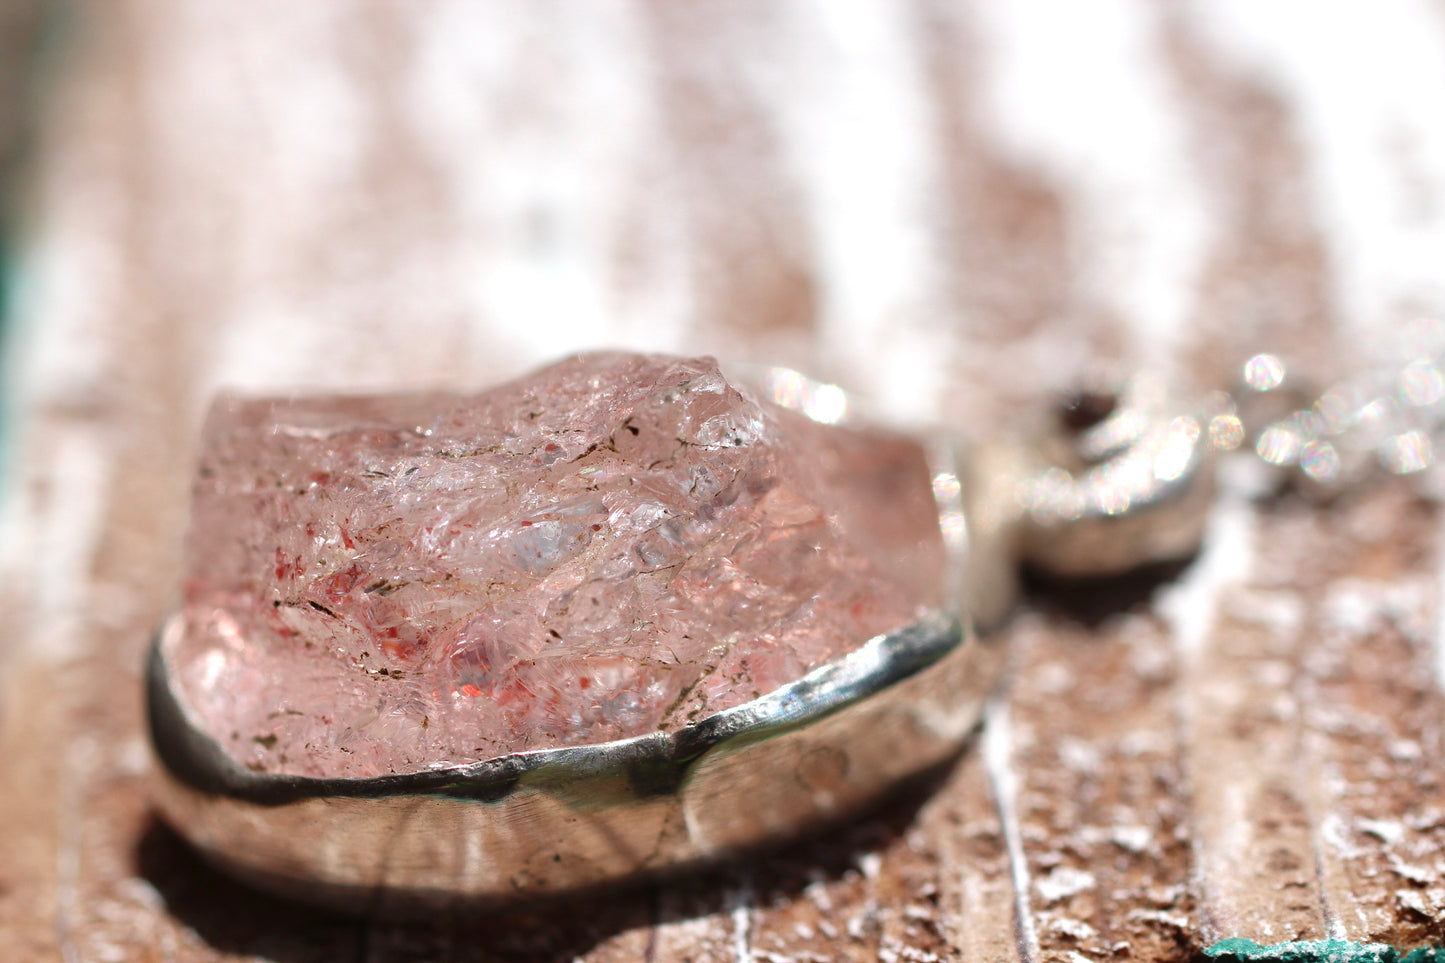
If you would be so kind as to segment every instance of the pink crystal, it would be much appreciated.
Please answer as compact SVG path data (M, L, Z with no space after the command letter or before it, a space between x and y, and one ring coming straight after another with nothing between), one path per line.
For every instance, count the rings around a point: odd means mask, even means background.
M259 771L358 777L472 762L516 751L613 740L681 726L769 692L939 604L943 551L925 458L916 443L892 434L817 424L794 412L752 400L725 380L714 361L609 353L579 356L483 394L219 401L210 415L194 501L183 609L164 640L174 683L194 719L241 763Z

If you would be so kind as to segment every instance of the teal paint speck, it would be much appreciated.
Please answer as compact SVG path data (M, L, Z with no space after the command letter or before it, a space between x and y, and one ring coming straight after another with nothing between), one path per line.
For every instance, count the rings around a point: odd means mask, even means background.
M1300 941L1275 944L1260 944L1248 939L1225 939L1205 950L1205 956L1220 963L1445 963L1445 947L1430 947L1418 948L1402 954L1393 947L1378 943L1357 943L1340 940Z

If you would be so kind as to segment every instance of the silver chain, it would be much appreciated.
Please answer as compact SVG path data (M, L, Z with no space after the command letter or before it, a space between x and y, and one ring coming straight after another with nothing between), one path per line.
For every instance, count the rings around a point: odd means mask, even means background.
M1383 472L1398 475L1422 473L1435 462L1434 439L1445 431L1445 322L1421 321L1407 325L1396 356L1340 380L1321 391L1306 391L1276 354L1257 354L1244 363L1237 389L1211 393L1202 405L1185 401L1159 377L1144 373L1120 380L1101 379L1098 389L1080 393L1085 405L1066 400L1062 410L1071 416L1062 427L1008 449L1009 457L990 460L998 497L986 500L1019 557L1043 569L1064 575L1103 574L1183 554L1200 539L1214 487L1214 454L1248 450L1307 494L1329 498Z
M1320 392L1308 393L1295 384L1283 361L1274 354L1256 354L1244 364L1238 389L1210 397L1205 411L1208 442L1217 451L1230 451L1250 444L1261 461L1280 468L1297 470L1308 487L1328 494L1350 487L1379 471L1405 476L1429 469L1435 459L1433 440L1445 426L1445 322L1424 320L1408 324L1399 357L1343 379Z

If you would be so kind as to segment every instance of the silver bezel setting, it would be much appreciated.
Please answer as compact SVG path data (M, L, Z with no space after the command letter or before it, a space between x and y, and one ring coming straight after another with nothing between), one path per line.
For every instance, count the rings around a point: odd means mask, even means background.
M898 782L950 758L976 724L1003 657L997 646L979 642L958 619L935 613L897 632L874 637L849 655L769 694L675 731L592 745L515 753L465 765L363 779L332 779L255 773L240 766L193 724L171 687L162 634L152 647L147 673L150 733L162 771L157 801L170 822L208 857L243 878L292 896L354 909L399 908L460 900L487 903L581 890L718 858L789 836L872 803Z
M321 778L250 771L198 726L171 686L170 641L185 629L177 618L162 626L150 650L146 678L150 738L160 767L155 798L165 818L210 860L265 889L351 911L405 912L450 903L489 904L575 892L681 869L801 834L872 804L898 784L949 759L965 744L1004 665L1000 645L975 636L966 612L979 602L968 586L978 578L965 518L964 472L954 447L938 443L929 452L946 556L941 578L945 611L929 611L898 630L866 639L842 657L766 695L675 730L602 743L513 753L469 763L369 778ZM747 381L767 400L828 423L873 424L842 391L783 368L748 371Z

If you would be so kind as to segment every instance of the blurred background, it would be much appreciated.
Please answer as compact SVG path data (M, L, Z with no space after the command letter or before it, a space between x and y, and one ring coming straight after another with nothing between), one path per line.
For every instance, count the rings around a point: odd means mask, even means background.
M25 227L13 264L21 394L92 400L136 379L166 382L192 412L217 385L375 388L477 383L592 344L805 362L918 418L997 398L996 382L1062 381L1055 364L1083 352L1148 364L1233 364L1244 343L1283 350L1363 331L1439 302L1442 61L1436 8L1399 2L1361 18L1344 7L1262 3L965 3L602 4L325 2L283 12L265 4L135 2L49 5L13 0L6 6L6 150ZM31 164L17 168L15 145L29 118Z
M229 0L6 1L0 4L0 171L4 187L4 314L0 334L0 758L10 760L0 787L0 933L37 959L62 946L68 959L228 958L231 952L306 958L293 944L265 950L197 923L173 929L156 875L201 873L172 852L148 876L134 864L148 821L136 678L147 633L174 591L194 437L208 400L219 387L365 391L480 386L577 349L611 346L789 363L871 395L899 417L984 437L1103 360L1150 368L1203 388L1229 384L1245 356L1273 349L1324 379L1391 352L1400 323L1445 307L1445 11L1439 0L1386 0L1368 5L1300 0L783 0L771 2L360 0L290 4ZM1122 922L1130 907L1038 897L1035 948L1106 956L1120 941L1188 955L1241 920L1287 920L1260 937L1332 933L1323 917L1271 899L1266 883L1194 893L1183 881L1206 839L1127 851L1184 894L1148 911L1180 913L1175 923ZM1386 586L1415 585L1426 623L1437 599L1434 518L1409 499L1354 516L1326 553L1349 559L1348 538L1402 529L1400 559L1362 572ZM1054 793L1048 732L1085 739L1102 717L1029 716L1027 683L1015 709L1020 792ZM874 907L859 954L875 953L917 895L889 854L882 874L836 882L838 905ZM1350 937L1425 940L1445 904L1445 888L1416 917L1386 896ZM1190 831L1189 802L1168 787L1130 802L1152 839ZM1118 643L1170 653L1173 628L1146 604ZM1103 839L1055 851L1046 819L1026 851L1045 875ZM795 929L791 910L744 925L747 934L828 947ZM699 897L689 916L736 936L736 906ZM638 925L655 947L704 937L660 931L668 912L646 911ZM1263 583L1303 587L1303 561L1276 560ZM965 845L926 819L925 851ZM609 945L601 935L546 952L562 959ZM1253 579L1245 553L1208 578ZM1275 523L1227 517L1237 542ZM1092 930L1049 929L1048 914L1067 910ZM1192 611L1208 625L1224 603L1204 591ZM1439 848L1437 826L1388 844ZM1259 817L1259 858L1286 846ZM1189 755L1185 736L1159 751L1167 769ZM1220 678L1259 676L1244 652ZM1371 877L1362 870L1334 898L1354 900ZM1429 658L1421 647L1405 660L1423 680ZM1390 780L1419 776L1403 756ZM1123 818L1084 807L1083 822Z
M1072 377L1068 358L1105 355L1140 364L1225 367L1248 347L1282 350L1360 334L1440 301L1443 62L1435 7L1398 2L1362 18L1343 7L1282 3L966 3L602 4L329 2L286 11L243 2L52 4L13 0L5 7L5 153L22 232L12 231L16 355L9 394L78 402L126 393L130 380L166 383L180 409L194 413L217 385L375 388L478 383L586 346L613 345L790 361L874 394L915 419L996 406L1000 380L1013 395ZM30 165L15 162L28 129Z

